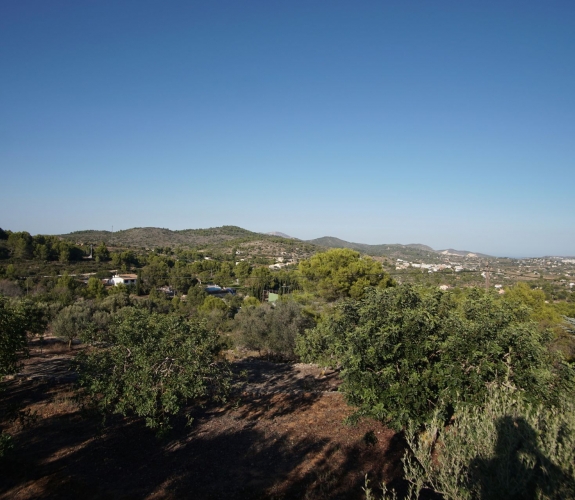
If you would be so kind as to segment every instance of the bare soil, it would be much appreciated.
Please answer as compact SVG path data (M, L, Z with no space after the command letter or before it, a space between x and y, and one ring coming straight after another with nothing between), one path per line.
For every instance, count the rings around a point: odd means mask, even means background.
M4 391L0 396L0 426L14 436L15 450L0 466L0 499L71 498L222 499L361 498L365 474L375 486L383 479L401 487L400 472L404 445L402 437L377 422L365 419L354 427L343 422L352 412L337 389L339 382L337 372L322 369L314 365L275 363L253 357L234 361L235 384L234 395L226 405L192 409L193 423L189 427L183 418L167 438L160 440L138 419L117 417L103 427L100 418L82 412L76 400L70 363L76 352L54 341L46 348L35 345L21 375L2 383Z

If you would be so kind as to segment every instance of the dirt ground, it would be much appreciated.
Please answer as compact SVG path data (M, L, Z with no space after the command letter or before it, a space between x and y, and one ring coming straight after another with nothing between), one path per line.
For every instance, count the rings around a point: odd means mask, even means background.
M82 413L76 401L73 383L75 375L69 368L72 355L65 347L54 341L43 346L35 345L22 373L3 383L4 392L0 394L0 426L14 436L15 449L0 467L0 499L71 498L170 499L174 498L221 499L361 498L365 474L375 486L383 479L401 488L400 471L404 446L402 437L375 421L364 420L355 426L347 426L343 420L352 412L336 389L340 383L336 372L322 369L314 365L277 363L255 358L235 359L233 363L236 383L233 396L227 405L192 409L193 423L189 427L183 418L167 438L160 440L139 420L119 417L102 427L100 418Z

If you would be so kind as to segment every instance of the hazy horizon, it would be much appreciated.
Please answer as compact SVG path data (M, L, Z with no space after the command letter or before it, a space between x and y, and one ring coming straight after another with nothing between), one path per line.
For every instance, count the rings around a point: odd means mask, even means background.
M50 234L98 228L164 227L183 229L235 225L259 232L280 231L305 240L331 235L345 240L371 244L420 242L436 249L453 248L500 256L575 255L575 224L572 189L575 179L575 65L570 63L575 52L575 3L564 1L548 3L518 1L473 3L449 1L396 3L335 1L327 3L294 2L151 2L147 1L51 2L35 0L0 4L0 56L4 75L0 80L0 228Z

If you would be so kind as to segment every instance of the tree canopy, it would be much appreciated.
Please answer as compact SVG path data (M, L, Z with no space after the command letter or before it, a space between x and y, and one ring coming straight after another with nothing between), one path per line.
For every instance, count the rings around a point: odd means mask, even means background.
M337 308L335 314L312 330L298 337L298 352L305 361L317 361L342 367L343 389L349 403L359 409L358 415L366 415L388 422L397 429L410 422L426 422L437 408L447 410L450 404L460 399L469 403L477 403L484 397L487 383L508 380L525 392L528 398L537 401L548 400L558 396L560 389L573 391L574 369L552 356L547 348L551 336L529 319L530 310L524 306L510 304L493 295L474 289L458 301L452 293L409 285L382 290L370 289L362 300L345 302Z
M370 257L362 257L359 252L349 249L332 249L325 252L319 253L307 260L302 261L299 265L299 272L304 279L303 284L305 290L316 292L325 299L332 300L350 297L358 299L363 296L365 288L370 286L384 288L393 285L393 280L384 272L381 264Z
M147 426L161 431L169 427L170 418L179 413L186 404L224 396L230 379L227 364L215 361L222 347L218 335L203 324L171 315L165 315L128 307L116 316L110 329L108 347L80 355L80 385L89 399L104 412L145 417Z

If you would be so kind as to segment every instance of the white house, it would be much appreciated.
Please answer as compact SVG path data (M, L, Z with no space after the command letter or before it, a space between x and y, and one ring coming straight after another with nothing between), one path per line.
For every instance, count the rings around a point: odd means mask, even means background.
M135 274L117 274L112 277L111 282L114 286L116 286L120 284L129 285L136 285L137 279L137 275Z

